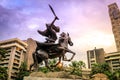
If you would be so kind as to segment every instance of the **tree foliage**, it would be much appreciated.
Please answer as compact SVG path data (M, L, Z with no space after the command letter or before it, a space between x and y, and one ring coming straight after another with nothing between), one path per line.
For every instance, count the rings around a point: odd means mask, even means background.
M25 76L29 76L30 72L28 71L27 70L27 64L24 62L22 62L20 67L19 70L18 74L17 75L17 79L15 80L23 80L24 75Z
M44 65L43 67L39 67L38 71L40 71L44 73L47 73L51 71L46 67Z
M0 49L0 59L1 61L3 57L4 59L6 56L7 51L5 49L1 48Z
M7 80L8 74L7 73L7 69L2 67L0 67L0 80Z
M106 71L110 71L110 68L108 64L106 63L102 63L104 64L93 64L92 67L92 74L101 73L105 73Z
M82 68L85 68L85 63L82 61L72 61L70 65L69 63L70 70L70 73L76 75L81 76L82 74Z
M110 80L112 79L112 71L111 73L110 68L108 64L107 63L103 63L101 64L93 64L92 66L91 75L97 74L98 73L102 73L108 76Z
M54 59L49 60L49 63L47 64L51 65L55 65L57 63L57 59L56 58Z
M7 80L8 76L7 71L7 69L3 67L0 67L0 80ZM3 60L1 59L6 57L5 53L6 55L7 51L5 49L1 48L0 48L0 60Z
M60 68L56 66L57 67L52 67L57 63L57 59L56 58L54 59L49 60L49 63L48 63L51 67L53 71L61 71L61 69ZM48 67L43 66L41 67L39 67L38 71L42 71L40 72L47 73L51 71L47 68Z
M120 80L120 69L118 71L117 69L114 73L113 71L113 80Z

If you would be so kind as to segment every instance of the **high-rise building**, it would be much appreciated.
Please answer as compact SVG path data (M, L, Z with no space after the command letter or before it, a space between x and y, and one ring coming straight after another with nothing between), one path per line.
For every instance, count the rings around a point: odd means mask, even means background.
M96 49L96 48L92 50L88 50L87 53L88 64L88 68L92 68L92 65L96 63L104 63L105 61L104 54L105 52L103 48Z
M109 15L111 20L112 28L112 29L114 36L116 44L117 51L120 51L120 11L116 3L114 3L109 5L108 4L109 11Z
M113 53L109 53L105 54L105 61L109 64L110 68L110 69L113 73L114 71L120 69L120 52L111 52Z
M3 67L7 68L8 76L8 80L14 80L16 77L16 73L17 73L22 61L26 60L24 59L26 52L27 44L19 39L15 38L13 39L11 39L0 41L0 47L6 49L7 51L6 58L3 58L1 62L0 60L0 66Z

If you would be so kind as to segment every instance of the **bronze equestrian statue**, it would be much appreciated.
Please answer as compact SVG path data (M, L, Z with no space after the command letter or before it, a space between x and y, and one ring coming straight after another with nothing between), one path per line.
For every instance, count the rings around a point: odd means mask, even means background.
M58 63L55 63L57 64L53 66L57 66L61 61L61 57L64 61L71 61L75 55L75 53L69 49L68 48L68 43L71 47L73 44L70 37L68 33L67 34L63 32L61 33L57 44L55 44L55 42L57 39L57 34L55 33L60 32L60 28L59 27L54 25L54 22L57 20L59 20L54 11L52 7L49 5L49 6L55 17L51 24L46 24L46 27L47 29L43 31L38 30L38 33L42 35L43 36L47 37L45 42L44 43L36 41L35 41L37 45L36 49L34 53L32 55L34 61L33 64L30 65L30 70L31 70L33 66L34 66L37 71L38 67L38 64L42 62L43 61L45 62L45 66L49 68L51 71L51 69L48 63L48 59L51 59L59 57L59 59ZM65 59L65 56L66 52L72 53L73 55L70 59L66 60L68 59Z
M65 37L63 38L60 37L58 43L57 44L51 43L41 43L37 41L36 42L37 46L36 50L33 54L33 57L34 63L30 65L30 71L33 66L34 66L37 71L38 67L38 64L42 62L43 60L45 62L45 66L49 68L51 71L51 69L48 63L48 59L51 59L59 57L59 62L54 66L56 66L61 62L61 58L63 58L63 60L67 61L71 61L75 55L76 54L72 51L68 49L68 43L71 47L73 44L70 37L69 38L69 34L65 34L64 32ZM64 54L65 56L66 52L72 53L73 55L70 59L66 60L64 58ZM60 34L63 35L63 34L64 33Z

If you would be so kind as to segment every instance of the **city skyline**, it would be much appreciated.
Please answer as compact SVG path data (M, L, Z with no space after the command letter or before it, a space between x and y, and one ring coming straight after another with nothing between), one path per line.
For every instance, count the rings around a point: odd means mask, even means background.
M85 63L87 60L86 51L89 50L94 49L94 47L99 48L104 48L106 53L116 51L115 43L114 38L112 31L112 27L111 22L109 16L108 9L108 5L113 3L116 2L120 10L120 1L118 0L92 0L94 1L88 0L69 0L69 3L68 1L60 0L62 1L47 0L41 1L43 0L27 0L23 1L19 0L1 0L0 3L0 29L0 40L4 40L17 37L23 40L25 40L28 38L32 38L39 41L44 42L44 37L38 34L37 31L38 29L43 30L47 29L46 28L45 23L50 23L53 19L54 17L48 6L48 4L51 4L60 20L56 21L55 24L56 25L60 27L60 32L58 35L62 32L66 32L70 33L70 36L75 46L69 47L72 51L76 52L76 55L74 60L83 60Z

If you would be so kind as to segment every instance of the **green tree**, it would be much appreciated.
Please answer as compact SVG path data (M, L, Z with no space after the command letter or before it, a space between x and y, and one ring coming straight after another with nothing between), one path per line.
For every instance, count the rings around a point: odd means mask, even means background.
M8 77L7 70L6 68L0 67L0 80L7 80Z
M5 49L1 48L0 49L0 59L1 61L3 57L4 59L6 56L7 51Z
M8 76L7 71L7 69L3 67L0 67L0 80L7 80ZM4 49L2 48L0 48L0 61L3 60L1 59L7 57L4 55L8 52Z
M54 59L49 60L49 62L48 63L53 71L61 71L61 69L60 68L56 66L57 67L52 67L57 63L57 59L56 58ZM44 66L40 67L39 67L38 71L40 71L44 73L47 73L51 71L46 67Z
M110 80L112 79L112 71L111 73L110 68L108 64L107 63L104 63L100 64L94 64L92 65L91 76L98 73L102 73L108 76Z
M113 80L120 80L120 69L118 71L117 69L114 73L113 71Z
M51 60L50 59L49 64L53 70L54 71L58 71L56 72L64 70L61 68L63 67L59 67L59 64L63 64L61 63L60 63L57 65L56 64L58 60L56 59L58 58L56 58ZM54 66L55 64L56 66Z
M44 73L47 73L51 71L46 67L44 65L43 67L39 67L38 71L40 71Z
M49 60L49 63L47 63L51 66L55 65L57 63L57 59L56 58L54 59Z
M69 63L70 70L70 73L76 75L81 76L82 74L82 68L85 68L85 63L82 61L72 61L70 65Z
M26 62L22 62L20 67L19 70L19 71L17 75L17 79L15 80L23 80L24 75L25 76L29 76L30 72L27 70L27 66Z

